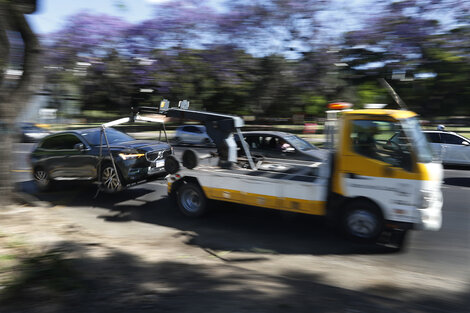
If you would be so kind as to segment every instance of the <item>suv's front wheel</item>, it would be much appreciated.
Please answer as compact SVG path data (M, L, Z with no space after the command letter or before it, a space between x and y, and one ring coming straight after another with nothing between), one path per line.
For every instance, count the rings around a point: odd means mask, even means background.
M101 180L102 188L105 192L110 193L121 191L123 188L122 180L118 171L116 171L116 170L112 164L106 164L103 168L101 172Z

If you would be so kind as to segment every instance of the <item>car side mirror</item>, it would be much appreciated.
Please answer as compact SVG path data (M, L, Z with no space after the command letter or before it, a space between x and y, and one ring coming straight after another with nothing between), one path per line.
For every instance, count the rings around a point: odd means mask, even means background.
M78 151L80 151L80 152L85 150L85 147L83 143L78 143L74 145L74 149Z
M464 141L463 140L462 145L466 146L470 146L470 145L467 141Z

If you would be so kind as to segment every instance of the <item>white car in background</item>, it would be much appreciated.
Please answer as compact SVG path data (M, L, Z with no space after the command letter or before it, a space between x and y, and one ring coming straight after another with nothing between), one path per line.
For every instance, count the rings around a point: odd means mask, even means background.
M423 131L427 138L430 143L433 153L441 159L443 164L448 165L470 165L470 140L462 135L453 132L441 131L437 130L435 131Z
M212 140L207 134L205 126L201 125L184 125L178 127L175 132L174 140L176 144L197 144L208 145L212 144Z

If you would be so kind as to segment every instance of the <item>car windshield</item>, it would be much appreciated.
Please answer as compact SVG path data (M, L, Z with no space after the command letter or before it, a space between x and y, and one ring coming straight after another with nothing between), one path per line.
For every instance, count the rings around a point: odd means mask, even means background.
M126 134L111 128L107 128L109 129L106 129L106 136L110 144L122 142L135 140L134 138ZM106 141L104 136L100 139L101 130L91 130L80 134L86 139L89 144L94 146L99 145L100 145L100 141L101 139L101 144L106 144Z
M413 149L415 150L418 162L427 163L431 162L433 159L433 157L429 143L426 137L422 131L418 121L415 117L411 118L405 119L401 121L402 123L403 129L407 135L407 136L411 138L413 145Z
M285 137L286 140L297 149L301 151L305 151L319 149L305 140L297 136L291 135L293 136L289 136Z

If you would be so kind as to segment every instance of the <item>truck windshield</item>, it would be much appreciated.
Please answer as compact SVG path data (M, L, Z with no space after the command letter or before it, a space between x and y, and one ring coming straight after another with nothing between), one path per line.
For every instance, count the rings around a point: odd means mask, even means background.
M422 131L417 118L413 117L411 118L405 119L401 121L403 129L408 137L411 139L412 145L416 155L418 162L424 163L428 163L432 161L433 157L431 149L426 137Z

